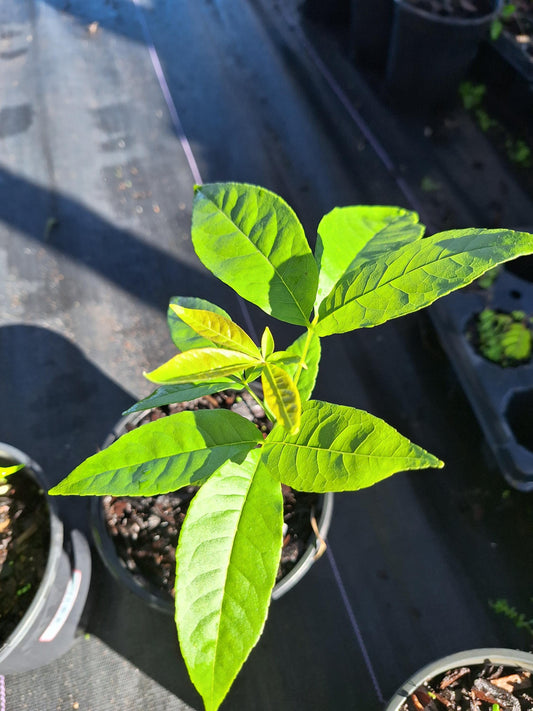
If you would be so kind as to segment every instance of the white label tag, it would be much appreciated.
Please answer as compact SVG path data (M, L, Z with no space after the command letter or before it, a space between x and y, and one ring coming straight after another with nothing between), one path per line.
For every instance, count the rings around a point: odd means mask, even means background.
M48 642L53 641L67 620L75 602L79 591L82 579L82 573L78 570L74 570L71 578L67 585L63 598L53 618L42 634L38 641L43 642Z

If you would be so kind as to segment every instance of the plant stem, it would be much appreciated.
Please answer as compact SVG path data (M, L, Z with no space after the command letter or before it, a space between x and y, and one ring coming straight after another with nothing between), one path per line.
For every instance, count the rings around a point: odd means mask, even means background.
M306 359L310 344L312 336L314 332L313 325L317 319L316 316L312 325L308 328L307 335L303 350L302 355L298 364L297 369L295 375L293 379L295 385L297 385Z

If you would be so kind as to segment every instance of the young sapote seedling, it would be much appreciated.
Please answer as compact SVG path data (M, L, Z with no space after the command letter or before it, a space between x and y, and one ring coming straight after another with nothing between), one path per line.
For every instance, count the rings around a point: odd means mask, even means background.
M192 680L202 696L207 711L217 710L264 627L282 544L282 483L306 492L346 491L368 487L398 471L444 466L440 460L404 437L384 421L358 409L310 399L320 361L320 338L378 324L428 306L438 298L473 281L498 263L533 252L533 235L512 231L471 229L446 232L423 238L424 230L415 213L401 208L360 206L334 209L321 220L314 256L296 214L280 197L262 188L233 182L197 186L193 206L192 237L197 256L217 277L274 318L302 327L305 331L285 351L276 351L272 333L266 328L259 345L221 309L201 299L178 297L170 302L170 333L180 353L145 377L161 387L131 410L188 400L228 388L245 389L257 398L249 383L261 377L265 410L275 425L266 438L253 424L229 410L183 411L129 432L108 448L86 460L50 493L59 494L150 496L193 484L201 487L191 505L182 528L176 556L176 623L182 652Z

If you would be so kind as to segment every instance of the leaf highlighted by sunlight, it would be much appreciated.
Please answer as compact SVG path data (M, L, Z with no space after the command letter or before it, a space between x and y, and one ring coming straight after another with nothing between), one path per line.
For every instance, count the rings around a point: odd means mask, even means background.
M314 302L318 279L317 268L302 227L293 210L278 196L264 188L238 183L215 183L196 187L193 206L192 239L196 253L206 267L243 297L280 320L299 325L307 325Z
M299 391L286 370L272 363L267 363L262 372L262 384L264 397L267 408L281 425L291 433L296 433L300 427L301 405Z
M150 496L171 491L190 484L199 485L205 481L227 460L242 462L248 452L262 440L262 435L254 425L237 414L227 410L200 410L181 412L143 425L123 435L110 446L87 459L48 493L55 494Z
M300 428L298 434L291 434L277 424L265 441L262 451L262 459L272 474L285 484L302 491L327 492L355 490L367 487L400 471L443 466L442 462L398 433L395 429L380 419L360 410L319 401L310 401L303 406Z
M388 320L422 309L441 297L471 282L496 265L518 256L533 253L533 234L500 229L496 230L473 229L444 232L404 246L385 255L377 261L365 263L357 270L345 275L321 304L319 310L319 320L315 331L321 336L345 332L358 328L378 325Z
M214 348L194 349L179 354L149 373L144 373L147 379L157 384L171 384L190 383L217 380L222 377L239 373L246 369L261 362L257 359L239 352L212 347Z
M211 341L198 335L193 329L179 318L172 308L173 305L178 305L190 309L198 309L207 310L229 319L230 318L226 311L204 299L193 297L186 297L176 296L171 298L167 314L167 322L172 340L178 349L182 352L188 350L208 347L212 346Z
M197 334L213 344L231 350L241 352L256 358L262 358L259 349L245 331L232 321L229 317L225 317L208 310L192 309L185 308L178 304L171 304L169 308L185 323L191 327Z
M191 504L180 535L176 559L176 621L181 649L192 681L203 698L206 711L216 711L261 633L266 619L279 561L282 540L283 504L280 485L259 462L259 450L253 450L239 467L228 461L200 490Z

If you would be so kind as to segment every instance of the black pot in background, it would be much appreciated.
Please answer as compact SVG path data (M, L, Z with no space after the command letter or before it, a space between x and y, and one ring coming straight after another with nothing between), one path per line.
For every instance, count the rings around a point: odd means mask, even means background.
M382 72L386 67L394 10L393 0L351 0L350 37L350 47L353 52L355 61L358 65Z
M459 84L476 54L480 41L487 33L491 23L501 8L502 0L492 0L493 11L483 17L470 19L438 16L413 6L406 0L394 0L394 17L386 73L386 89L392 100L401 107L413 112L442 108L456 100Z
M349 22L350 12L350 0L304 0L301 9L302 14L307 18L313 21L328 24L344 24Z
M66 531L58 514L57 506L52 497L47 497L50 519L50 546L45 571L38 590L21 621L0 649L0 674L8 674L29 671L45 665L66 653L74 642L87 596L91 573L91 559L90 548L83 534L76 530ZM40 467L22 452L6 444L0 443L0 461L3 466L23 463L28 474L32 475L45 491L47 483Z
M169 615L174 616L174 605L172 600L143 576L130 571L118 555L107 526L101 497L94 497L91 502L91 524L94 543L106 568L115 579L146 602L149 606ZM275 585L272 594L272 599L278 599L298 583L312 566L321 547L321 541L314 535L305 552L292 570ZM146 411L125 415L116 425L103 444L103 448L107 447L132 428L137 426L146 415ZM333 493L322 494L322 508L317 524L321 539L326 540L333 512Z

